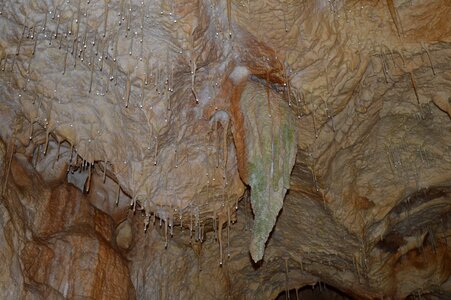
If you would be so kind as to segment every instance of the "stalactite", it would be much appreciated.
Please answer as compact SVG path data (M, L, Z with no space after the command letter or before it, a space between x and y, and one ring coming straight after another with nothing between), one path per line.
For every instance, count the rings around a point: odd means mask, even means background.
M131 34L130 42L129 53L130 57L132 54L133 46L133 42L134 34Z
M46 155L49 141L50 128L48 127L46 131L45 145L44 146L43 154Z
M128 17L126 23L126 32L130 31L130 24L132 16L132 5L131 0L129 0L129 7L128 11L129 11Z
M123 17L124 13L124 1L126 0L121 0L119 6L120 8L118 14L119 20L118 25L121 26L123 20L125 20L124 15Z
M418 93L417 88L416 82L414 77L413 72L409 72L412 85L418 104L419 105L421 105Z
M104 15L104 26L103 35L104 39L106 37L107 29L108 20L109 8L109 1L111 0L105 0Z
M316 111L312 110L312 116L314 131L315 137L317 140L318 136L316 125L315 116L315 112ZM313 108L314 110L314 106L313 104Z
M140 108L142 108L144 104L145 94L145 79L143 78L141 82L141 101Z
M144 221L144 233L146 233L150 222L150 214L146 214Z
M201 225L200 237L200 241L201 243L204 242L205 230L205 225L203 222Z
M70 24L70 27L68 29L68 35L72 35L73 29L74 16L72 16Z
M33 49L32 51L32 55L34 56L36 51L38 39L39 32L35 32L33 35L35 40L34 43ZM33 31L34 33L35 28L34 26Z
M385 57L381 52L380 57L380 58L382 62L382 69L384 76L385 82L388 83L388 70Z
M191 210L189 213L190 223L189 227L190 237L190 244L192 240L193 225L192 214Z
M389 11L392 19L396 28L398 36L401 37L402 31L402 27L399 16L394 5L393 0L386 0Z
M285 263L285 289L286 299L290 299L289 290L289 278L288 273L289 271L288 266L288 262L289 258L287 257L283 257L283 259Z
M231 27L232 17L232 2L231 0L227 0L227 14L228 26L229 36L231 39L232 35Z
M164 233L165 235L165 249L167 249L168 245L168 221L167 216L164 221L165 223Z
M20 38L19 41L16 51L16 55L19 55L21 46L23 39L23 38L25 34L26 26L24 23L22 33Z
M136 204L137 200L136 198L137 196L136 195L132 197L130 205L132 209L133 213L137 212L136 211Z
M218 231L216 217L216 211L214 208L212 217L213 223L214 239L216 242L218 239Z
M70 167L72 165L73 155L74 146L71 142L70 155L68 163Z
M270 100L270 75L269 71L267 71L266 76L266 87L267 99L267 103L269 115L272 119L272 112Z
M88 193L90 189L92 173L92 163L88 163L90 162L86 163L88 164L88 176L86 184L86 192Z
M92 89L93 80L94 68L94 62L95 62L94 58L91 57L90 68L91 68L90 75L90 81L88 93L91 93Z
M220 266L224 265L223 264L223 249L222 236L222 232L223 226L226 222L226 218L224 214L222 213L221 212L218 216L218 238L220 253Z
M336 131L334 121L333 116L331 116L328 106L326 99L323 99L323 101L325 105L325 111L328 119L332 120L331 121L333 132L335 132Z
M146 60L145 67L144 80L144 84L147 86L149 82L149 60Z
M5 71L7 63L8 56L6 54L4 60L3 58L4 62L4 63L1 70L4 71Z
M174 226L173 219L173 213L171 213L171 216L169 221L170 231L170 236L172 239L173 235L173 230ZM171 212L173 211L171 208Z
M141 4L140 18L141 24L140 23L141 37L140 41L141 45L143 43L144 35L144 11L145 13L144 1L142 1ZM142 50L142 47L141 48Z
M15 149L15 132L14 132L8 144L9 152L7 148L7 153L9 156L7 161L7 165L5 167L4 183L3 185L2 194L0 195L4 196L6 191L8 182L9 174L11 169L12 161Z
M129 104L130 95L131 89L131 82L130 73L128 73L126 82L126 86L125 95L123 99L124 100L126 101L125 107L127 108Z
M429 50L427 46L424 42L421 42L421 44L427 55L430 65L431 68L434 76L436 75L435 69L433 64Z
M57 17L57 21L56 30L54 34L54 38L57 39L59 31L60 21L60 14L58 14ZM56 15L56 10L55 13Z
M216 121L214 123L214 141L216 145L216 166L214 167L219 168L220 156L220 146L219 129L219 123L220 122Z
M197 94L195 90L195 81L196 71L197 67L195 59L191 59L190 61L191 69L191 90L194 96L195 100L198 105L199 101Z
M155 147L154 160L154 164L156 167L157 163L158 147L158 138L159 137L155 136Z
M179 214L180 228L183 233L183 213L181 210Z
M42 29L42 32L45 32L46 30L47 22L48 14L48 13L47 10L44 18L44 21Z
M105 183L106 179L107 162L105 159L104 163L103 178L103 183Z
M224 173L223 174L224 184L227 185L226 171L227 171L228 152L227 142L228 128L229 123L227 121L223 129L223 169Z
M62 47L63 36L61 33L60 37L58 49L60 50Z
M119 31L117 31L114 41L113 59L113 62L116 62L118 55L118 51L119 35Z
M48 45L50 46L52 43L52 38L53 34L49 31L48 40ZM46 35L45 36L46 38Z
M118 184L117 195L115 204L117 205L115 206L118 206L120 197L120 193L121 189L119 182Z
M76 55L77 57L77 52L78 44L77 39L75 36L73 40L73 44L72 48L71 53L74 57L74 64L73 66L75 70L76 68L77 62Z
M319 192L319 187L315 171L314 170L314 165L311 169L314 183L316 191L317 192Z
M292 106L291 99L291 91L290 80L288 72L289 67L287 62L284 62L283 66L284 68L284 85L287 94L288 104L290 108Z
M172 63L171 62L170 69L170 74L168 86L168 91L170 92L174 92L174 77L173 79L174 75L173 72L174 72Z
M104 46L105 48L105 43L102 43L101 48L101 52L100 50L101 54L100 57L98 59L100 64L99 69L100 73L101 72L103 71L103 67L106 53L105 55L105 53Z
M230 258L230 232L231 220L230 207L227 202L227 257Z
M69 45L67 45L65 54L64 59L64 65L62 74L65 75L66 72L67 58L69 50Z
M61 143L59 140L58 143L57 150L56 161L59 161L60 153L60 149Z

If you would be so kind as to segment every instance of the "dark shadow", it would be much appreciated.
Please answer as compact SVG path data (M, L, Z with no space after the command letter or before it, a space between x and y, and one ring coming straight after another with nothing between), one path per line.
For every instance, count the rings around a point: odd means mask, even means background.
M298 289L290 289L287 296L286 291L281 292L274 300L284 300L288 299L293 300L301 299L306 300L351 300L355 298L339 290L332 286L323 283L313 286L305 286Z

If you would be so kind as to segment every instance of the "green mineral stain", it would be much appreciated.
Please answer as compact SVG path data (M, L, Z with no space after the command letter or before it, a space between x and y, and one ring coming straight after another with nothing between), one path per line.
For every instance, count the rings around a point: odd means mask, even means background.
M294 121L287 104L281 100L271 101L271 109L272 119L269 114L264 88L255 84L249 84L242 96L241 107L245 119L246 135L246 145L248 161L249 183L251 190L251 201L255 217L252 241L250 247L251 256L256 261L262 260L266 242L275 224L279 212L283 205L283 200L289 185L289 179L291 171L294 165L297 147L296 137L297 133ZM255 96L255 89L261 89L260 95Z

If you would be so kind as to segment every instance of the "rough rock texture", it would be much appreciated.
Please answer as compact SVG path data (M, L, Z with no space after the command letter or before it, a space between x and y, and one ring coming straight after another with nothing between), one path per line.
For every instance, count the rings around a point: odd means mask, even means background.
M274 299L282 292L323 282L357 298L451 297L451 253L448 244L451 227L451 3L447 0L396 0L202 1L75 1L5 1L0 4L0 218L0 298L20 298L257 299Z
M0 209L2 218L0 219L1 233L0 240L2 260L0 299L38 298L47 299L79 298L106 299L118 298L123 299L136 297L130 278L127 263L120 254L113 241L113 221L109 216L90 205L86 198L75 187L65 184L46 187L39 174L34 171L27 161L20 156L12 161L11 170L12 177L4 193Z

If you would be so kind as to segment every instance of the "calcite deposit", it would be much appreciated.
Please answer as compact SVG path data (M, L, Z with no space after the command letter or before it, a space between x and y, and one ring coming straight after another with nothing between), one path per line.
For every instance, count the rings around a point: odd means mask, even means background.
M285 298L388 299L451 299L451 251L448 245L451 229L451 1L447 0L368 0L224 1L50 0L2 1L0 7L0 299L281 299Z

